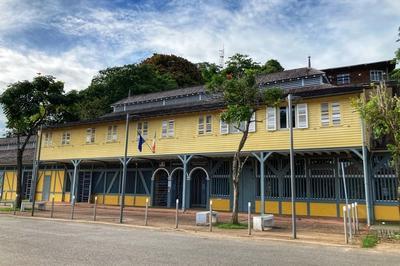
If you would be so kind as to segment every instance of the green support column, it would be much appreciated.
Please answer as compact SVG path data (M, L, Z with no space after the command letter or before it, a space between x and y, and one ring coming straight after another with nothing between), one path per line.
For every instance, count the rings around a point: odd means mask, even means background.
M193 156L194 155L178 155L178 157L181 161L183 165L183 186L182 205L182 211L185 211L186 206L190 206L190 182L188 175L187 167L189 162ZM189 184L185 184L188 182ZM187 194L187 198L186 196Z
M265 184L264 186L265 178L265 162L272 153L273 152L260 152L259 154L255 153L252 154L254 155L259 162L260 164L260 201L261 199L260 206L260 214L263 215L264 215L265 211Z

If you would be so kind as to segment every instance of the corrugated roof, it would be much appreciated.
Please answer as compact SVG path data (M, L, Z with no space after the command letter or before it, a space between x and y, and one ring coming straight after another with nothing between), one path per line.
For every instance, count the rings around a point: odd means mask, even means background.
M178 89L158 92L145 94L135 95L121 100L111 105L113 106L122 105L128 103L137 103L142 102L159 100L164 99L178 97L185 95L191 95L196 94L205 93L205 86L201 85L203 86L197 86Z
M341 66L330 68L323 69L322 71L327 71L343 69L352 68L369 66L378 65L388 65L393 69L395 68L396 64L393 60L383 60L385 61L372 62L368 63L354 64L356 65Z
M287 70L270 74L265 74L257 76L256 81L260 84L264 84L277 81L293 79L317 75L323 75L324 73L325 72L312 68L311 68L306 67L302 68Z

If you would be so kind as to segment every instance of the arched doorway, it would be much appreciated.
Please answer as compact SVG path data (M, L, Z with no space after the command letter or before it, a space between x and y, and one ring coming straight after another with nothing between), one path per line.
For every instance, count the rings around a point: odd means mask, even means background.
M167 207L168 197L168 181L169 173L167 169L163 168L159 168L154 171L152 178L154 182L154 188L153 205L156 206Z
M176 199L179 199L179 209L182 205L183 185L184 180L183 179L183 168L181 167L177 167L171 172L170 177L170 185L171 183L170 192L170 205L168 206L175 207L176 205Z
M205 208L207 207L208 187L208 182L209 178L208 173L203 167L196 167L190 171L189 176L191 185L190 190L191 191L190 196L190 207L193 208Z

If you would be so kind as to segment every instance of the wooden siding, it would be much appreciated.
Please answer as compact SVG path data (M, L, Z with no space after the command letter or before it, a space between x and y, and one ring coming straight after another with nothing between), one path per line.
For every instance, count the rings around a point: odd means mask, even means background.
M220 116L218 112L212 112L212 133L201 136L197 134L198 124L198 117L207 113L194 113L148 119L149 124L147 144L151 145L153 136L157 133L156 146L156 154L152 153L147 145L143 145L143 152L139 153L137 147L137 135L136 131L137 121L131 122L130 127L129 156L145 156L192 153L201 154L223 152L231 152L235 150L242 134L220 134ZM353 95L349 95L311 99L305 101L308 105L309 128L305 129L294 129L294 141L296 149L307 149L353 147L361 146L361 130L359 116L351 106L350 99ZM111 123L86 126L78 126L71 128L52 129L52 145L42 147L42 160L57 160L79 158L100 158L121 157L124 152L125 128L124 121ZM287 150L289 146L289 132L286 128L273 131L266 131L266 107L257 111L256 118L258 122L256 126L256 132L249 134L249 138L244 149L246 151L269 150ZM341 113L341 125L324 127L321 126L320 107L321 102L339 102ZM161 128L162 120L175 120L175 137L161 138ZM107 130L108 125L118 125L118 138L116 142L106 142ZM96 127L96 139L94 144L86 144L86 127ZM60 145L63 131L69 131L71 135L71 145Z

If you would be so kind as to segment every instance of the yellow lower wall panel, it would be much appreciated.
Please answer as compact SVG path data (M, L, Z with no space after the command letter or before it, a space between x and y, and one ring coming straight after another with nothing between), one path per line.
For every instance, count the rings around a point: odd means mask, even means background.
M119 205L119 196L117 195L105 195L104 198L104 204L107 205Z
M296 205L296 215L307 216L307 203L305 202L296 202L295 207ZM282 202L282 214L286 215L290 215L292 212L291 210L292 206L291 202Z
M399 210L397 206L389 206L375 205L374 208L375 215L375 219L379 221L400 221Z
M144 195L142 196L135 196L135 199L134 206L145 206L146 204L146 199L148 199L149 207L151 204L151 200L149 196L144 196Z
M367 218L367 214L366 205L364 204L358 204L358 218L362 219L366 219ZM340 204L340 217L343 217L343 206L345 206L345 204Z
M310 203L310 216L314 216L333 217L337 217L337 210L336 203Z
M265 213L279 214L279 202L277 201L265 201L264 210ZM261 203L261 202L262 201L259 200L255 201L255 211L256 213L260 213Z
M217 198L211 198L213 205L212 203L213 210L220 211L230 211L230 201L229 199Z
M70 193L68 192L67 191L64 195L64 202L70 202Z

